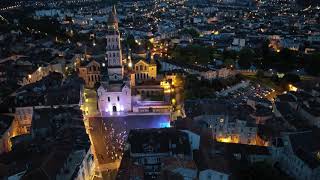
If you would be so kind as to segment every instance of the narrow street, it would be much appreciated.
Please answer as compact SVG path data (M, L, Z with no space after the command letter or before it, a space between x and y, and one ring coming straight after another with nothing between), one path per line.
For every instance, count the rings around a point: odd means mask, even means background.
M180 116L184 117L185 116L183 106L184 98L183 100L183 95L184 91L183 90L184 86L183 79L182 81L181 77L176 77L173 81L174 91L173 95L174 99L172 102L172 103L175 107L173 112L172 113L172 120L175 120Z

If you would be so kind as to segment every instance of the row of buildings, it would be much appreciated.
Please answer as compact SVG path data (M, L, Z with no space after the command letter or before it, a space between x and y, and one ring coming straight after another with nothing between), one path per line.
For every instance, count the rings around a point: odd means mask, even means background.
M305 116L295 105L299 104L303 107L306 102L319 102L318 86L317 81L296 84L297 92L291 91L277 97L274 103L260 98L251 98L244 102L237 104L223 100L194 100L186 105L187 118L174 121L171 128L163 129L142 129L130 131L117 177L117 179L212 179L230 179L253 178L247 170L253 172L257 171L261 173L269 171L274 173L272 178L280 178L309 179L314 180L319 179L320 162L319 155L320 145L318 140L320 133L316 123L317 119L310 120L309 116ZM286 103L288 108L296 107L289 112L278 109L279 102ZM312 105L307 108L318 108ZM263 170L257 170L260 166Z
M94 158L90 146L90 141L83 124L82 113L80 109L70 108L42 108L34 111L32 120L30 133L18 135L10 139L12 143L12 149L10 152L2 153L0 162L1 166L0 177L3 179L89 179L93 177L94 173Z

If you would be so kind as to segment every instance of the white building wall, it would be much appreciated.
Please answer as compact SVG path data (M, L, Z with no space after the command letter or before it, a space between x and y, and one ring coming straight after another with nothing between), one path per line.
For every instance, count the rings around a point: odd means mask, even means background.
M102 89L104 88L99 88L98 91L99 99L98 104L99 102L99 108L101 112L110 112L110 113L115 111L120 112L120 111L124 112L128 112L131 111L131 92L130 88L126 86L126 87L123 88L121 92L107 92L109 91Z
M94 175L94 170L95 166L93 156L90 148L86 154L82 162L78 171L78 176L74 179L77 180L91 180Z

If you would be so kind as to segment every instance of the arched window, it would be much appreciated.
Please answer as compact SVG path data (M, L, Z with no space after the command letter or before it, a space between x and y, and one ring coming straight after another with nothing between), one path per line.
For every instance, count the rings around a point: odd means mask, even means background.
M143 70L143 66L141 64L140 66L140 70L142 71Z

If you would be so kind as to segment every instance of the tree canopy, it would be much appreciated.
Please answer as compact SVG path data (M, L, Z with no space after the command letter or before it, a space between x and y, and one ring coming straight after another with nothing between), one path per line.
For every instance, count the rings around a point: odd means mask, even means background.
M208 64L212 59L214 49L210 47L205 47L198 45L189 45L191 46L183 47L177 47L172 50L169 52L172 58L176 61L185 63L190 64Z
M239 53L239 59L238 63L240 67L246 69L250 68L250 67L254 60L255 56L255 54L253 50L248 48L243 48Z

